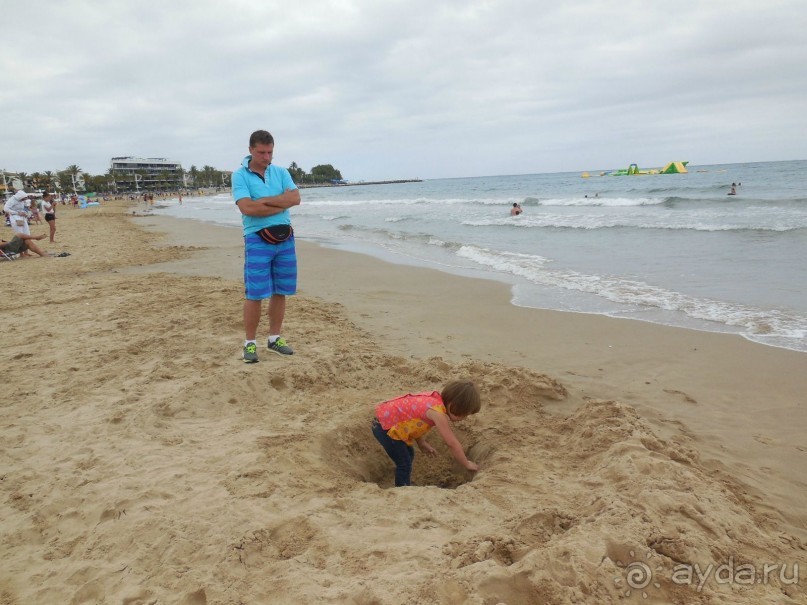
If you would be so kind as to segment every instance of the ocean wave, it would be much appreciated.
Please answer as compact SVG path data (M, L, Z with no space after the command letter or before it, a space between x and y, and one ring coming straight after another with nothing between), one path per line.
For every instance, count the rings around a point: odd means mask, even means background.
M494 251L480 247L467 245L459 248L456 253L460 257L472 261L481 266L525 279L534 284L578 291L598 296L615 303L630 307L651 308L682 313L690 318L718 323L742 329L747 337L756 339L774 336L781 339L802 340L807 336L807 317L779 310L763 310L756 307L705 298L698 298L638 281L609 276L590 275L568 270L555 270L548 267L550 261L542 256Z
M617 197L613 198L599 197L576 197L572 198L559 198L540 200L540 206L581 206L604 207L617 207L650 206L663 204L669 199L665 197L659 198L629 198Z
M572 216L543 214L528 216L523 214L517 217L499 217L468 220L462 221L462 225L472 227L491 227L536 228L582 230L619 229L629 229L716 232L786 232L807 229L807 217L801 220L789 217L778 220L774 217L769 217L766 224L761 224L758 218L749 219L748 224L715 222L720 219L706 215L699 220L690 220L675 222L669 217L651 220L646 217L627 217L600 215L576 215Z
M393 199L376 199L354 200L335 199L333 200L307 200L304 202L306 207L315 207L322 208L366 206L403 205L412 205L426 203L426 200L420 199L405 199L401 200Z
M469 206L510 206L514 203L518 203L524 206L537 206L542 205L538 198L513 196L504 198L429 198L379 199L351 200L325 200L305 201L305 207L348 207L367 206L376 207L400 205L405 206L417 205L450 206L462 205Z
M442 240L433 235L425 233L419 233L415 234L399 232L381 228L370 228L363 226L351 224L338 225L338 230L345 233L353 232L358 234L365 242L370 239L374 239L374 243L382 246L389 242L399 242L421 244L443 248L450 250L458 250L463 244Z

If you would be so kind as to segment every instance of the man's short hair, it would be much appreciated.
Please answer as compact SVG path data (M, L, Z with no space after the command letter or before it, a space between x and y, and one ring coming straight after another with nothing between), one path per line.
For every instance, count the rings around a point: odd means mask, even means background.
M268 131L264 130L257 130L251 134L249 142L249 147L252 148L259 144L268 145L274 145L274 140L272 135Z

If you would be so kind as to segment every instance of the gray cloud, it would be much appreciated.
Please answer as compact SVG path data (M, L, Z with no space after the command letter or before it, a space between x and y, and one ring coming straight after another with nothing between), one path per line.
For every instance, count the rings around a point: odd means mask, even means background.
M74 162L92 173L104 172L112 155L166 156L190 165L233 168L241 161L250 131L264 127L276 134L276 161L287 166L292 160L305 167L332 162L350 179L453 176L582 170L624 166L633 161L648 167L682 159L697 163L802 159L807 120L804 116L807 13L798 0L657 3L593 0L564 3L468 0L434 3L423 0L372 2L368 0L231 2L208 0L149 3L121 0L104 3L70 0L48 5L12 0L3 13L7 28L0 45L0 68L7 84L0 92L0 166L10 170L56 170Z

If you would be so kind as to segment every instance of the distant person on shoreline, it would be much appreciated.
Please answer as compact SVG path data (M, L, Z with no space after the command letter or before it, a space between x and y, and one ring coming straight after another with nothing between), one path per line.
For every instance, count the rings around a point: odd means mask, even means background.
M473 382L456 380L446 384L441 392L436 391L405 395L376 405L372 429L373 434L395 465L395 487L411 485L411 473L415 453L412 443L417 443L420 450L427 456L436 456L436 450L425 441L425 436L432 427L436 426L441 437L445 442L454 458L467 470L478 471L479 466L467 458L461 445L450 425L478 412L481 408L481 398L478 390Z
M286 306L286 296L295 294L297 282L297 262L294 238L289 209L300 204L300 194L287 169L272 164L274 140L271 134L264 130L256 130L249 138L249 153L232 176L232 195L241 213L245 246L244 280L245 284L245 297L243 308L245 335L243 362L258 363L256 337L261 315L262 300L268 298L269 335L268 349L281 355L292 355L293 351L281 335Z
M726 195L736 195L736 183L732 183L731 186L730 192Z
M43 196L43 204L45 215L45 220L48 224L50 228L50 242L55 244L56 220L56 204L50 193L45 193Z
M520 215L523 211L522 207L517 203L513 203L513 204L510 210L510 215L512 216L516 216Z

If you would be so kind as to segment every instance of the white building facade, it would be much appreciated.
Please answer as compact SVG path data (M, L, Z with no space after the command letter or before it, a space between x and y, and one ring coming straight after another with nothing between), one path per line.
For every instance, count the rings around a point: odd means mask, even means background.
M118 191L133 191L148 190L153 191L166 190L170 191L184 188L184 174L180 163L164 158L141 158L125 156L127 157L112 157L110 167Z

